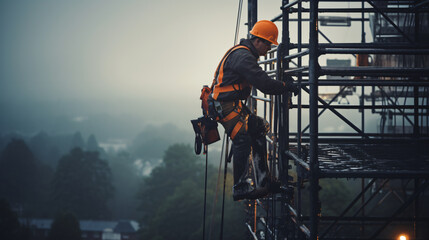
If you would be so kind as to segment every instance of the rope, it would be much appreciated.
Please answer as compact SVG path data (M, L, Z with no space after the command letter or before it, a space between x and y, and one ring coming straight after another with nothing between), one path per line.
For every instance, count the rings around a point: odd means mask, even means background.
M228 147L229 140L227 139L225 155L224 172L224 176L223 195L222 209L221 220L221 226L220 239L222 240L223 238L223 233L224 217L224 213L225 193L226 182L227 168L227 164L229 160L228 151L229 145ZM238 40L239 30L241 17L242 7L243 0L239 0L239 4L237 16L236 27L234 41L234 46L237 44ZM222 145L222 150L221 157L222 159L223 150L224 150ZM219 174L220 172L220 167L219 169ZM221 167L221 162L220 165Z
M204 197L204 202L203 219L203 240L205 239L205 230L206 208L206 204L207 188L207 184L208 160L208 146L206 145L204 145L204 152L206 156L205 169L205 180Z
M223 238L223 234L224 218L224 214L225 196L226 179L227 173L227 168L228 160L227 162L228 155L229 143L229 139L227 139L226 142L225 160L224 163L224 174L223 191L223 197L222 206L221 219L221 223L220 240L224 239Z
M228 158L229 160L228 153L228 137L226 133L224 133L224 137L223 141L222 146L220 161L218 173L218 177L215 196L213 201L211 221L209 231L209 235L208 239L210 240L211 235L214 222L214 217L215 207L217 203L218 194L219 188L219 183L221 171L222 161L222 155L223 157L225 139L227 139L227 147L225 160L224 173L223 199L222 206L221 226L220 239L223 239L223 233L224 213L225 191L226 182L227 166ZM234 39L234 46L237 44L242 10L243 0L239 0L239 4L237 16L236 27ZM205 239L205 228L206 208L207 174L207 164L208 166L207 151L206 153L206 163L205 182L204 205L204 210L203 233L203 240ZM205 151L207 148L205 145Z
M218 195L219 189L219 182L221 173L222 159L224 149L225 141L225 140L227 137L226 133L224 133L224 137L223 139L221 152L218 171L218 176L217 180L215 196L213 200L212 211L210 227L209 232L209 237L208 239L210 240L211 234L212 236L212 231L214 223L214 218L215 208L217 204Z
M234 41L234 47L237 44L239 31L240 21L241 19L242 5L243 0L239 0L239 4L237 16L236 27Z

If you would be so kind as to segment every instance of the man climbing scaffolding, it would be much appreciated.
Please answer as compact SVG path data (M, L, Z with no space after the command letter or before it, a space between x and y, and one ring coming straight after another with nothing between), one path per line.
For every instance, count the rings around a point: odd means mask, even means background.
M208 99L218 122L222 124L233 143L232 149L233 155L233 172L234 176L233 197L235 201L243 199L256 199L267 195L271 184L268 172L266 142L265 137L269 130L269 124L263 119L252 113L242 102L250 96L252 86L266 94L279 95L289 91L297 94L298 90L292 81L283 82L272 79L266 73L257 63L259 56L265 56L270 49L272 44L277 45L278 29L272 21L262 20L256 23L250 33L252 38L241 40L239 44L231 48L222 59L216 71L211 94ZM254 176L249 175L249 164L253 160Z

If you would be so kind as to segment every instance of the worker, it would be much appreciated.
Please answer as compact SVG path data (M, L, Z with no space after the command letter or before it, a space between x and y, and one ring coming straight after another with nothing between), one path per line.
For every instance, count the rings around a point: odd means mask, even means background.
M269 124L263 119L252 113L242 102L250 96L252 86L266 94L277 95L283 94L289 91L296 94L298 90L293 81L284 82L271 79L263 69L257 63L259 56L265 56L273 44L277 46L278 29L272 21L262 20L256 23L250 32L250 39L242 39L239 44L230 49L221 60L215 74L214 85L209 100L218 120L223 126L225 131L232 140L234 186L233 187L233 197L235 201L243 199L254 199L263 197L268 194L271 185L267 163L266 135L269 131ZM253 161L254 171L253 177L249 175L249 161Z

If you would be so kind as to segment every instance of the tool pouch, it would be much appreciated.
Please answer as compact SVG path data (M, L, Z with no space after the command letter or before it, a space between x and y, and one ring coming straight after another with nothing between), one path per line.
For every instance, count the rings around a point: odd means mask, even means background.
M217 127L218 127L218 123L214 120L203 116L197 119L191 120L195 134L196 134L195 140L195 144L194 146L196 154L201 154L202 144L207 145L211 144L220 140L220 136Z

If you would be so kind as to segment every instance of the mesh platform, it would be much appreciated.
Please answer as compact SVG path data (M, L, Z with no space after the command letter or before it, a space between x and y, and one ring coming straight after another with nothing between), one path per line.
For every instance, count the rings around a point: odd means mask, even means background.
M320 177L348 177L355 178L359 177L369 178L429 178L429 143L392 144L319 144L319 161Z

